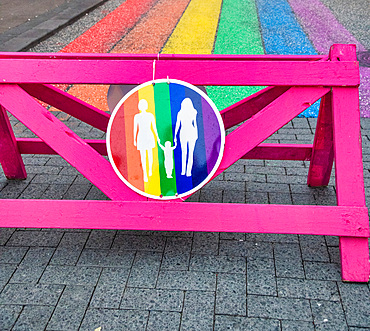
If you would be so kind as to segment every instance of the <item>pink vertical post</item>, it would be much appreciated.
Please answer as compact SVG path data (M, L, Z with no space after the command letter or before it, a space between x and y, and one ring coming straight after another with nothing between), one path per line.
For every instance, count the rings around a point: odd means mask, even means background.
M333 164L334 153L333 148L333 136L332 113L332 96L330 91L329 93L322 97L320 107L315 134L312 155L308 175L307 184L312 187L323 186L327 186L329 182Z
M23 179L27 178L26 170L20 153L18 149L16 139L13 132L8 116L4 107L0 105L0 162L2 166L5 176L9 179Z
M359 98L358 87L333 87L332 93L333 99L333 116L334 138L335 164L337 197L338 206L366 206L363 177L362 150L360 126ZM340 237L340 251L342 270L342 277L343 281L368 282L370 274L369 249L368 238L352 237ZM356 61L355 45L332 45L330 52L330 61ZM363 227L369 228L368 221Z

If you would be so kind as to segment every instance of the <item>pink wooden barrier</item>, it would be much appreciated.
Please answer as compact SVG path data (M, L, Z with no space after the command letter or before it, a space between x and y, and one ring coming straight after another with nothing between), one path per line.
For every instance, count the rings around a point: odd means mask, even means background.
M364 192L358 95L359 71L354 45L333 45L328 56L160 55L158 60L157 55L63 54L0 53L0 159L5 175L10 179L25 179L26 173L21 154L59 154L113 201L0 200L0 227L26 227L161 230L254 232L259 233L288 233L339 236L343 281L368 282L370 273L369 254L369 221ZM334 158L338 206L303 206L195 203L176 201L150 201L134 192L119 180L110 164L103 156L107 154L104 140L83 140L37 102L35 97L105 132L110 115L50 85L55 83L70 84L88 83L111 84L139 84L152 79L154 59L156 62L156 78L175 78L197 85L257 85L269 87L221 111L226 129L246 121L226 137L224 156L216 176L240 159L310 160L308 186L324 186L328 184ZM264 140L320 98L321 106L313 145L264 144ZM5 110L6 109L40 138L15 138Z

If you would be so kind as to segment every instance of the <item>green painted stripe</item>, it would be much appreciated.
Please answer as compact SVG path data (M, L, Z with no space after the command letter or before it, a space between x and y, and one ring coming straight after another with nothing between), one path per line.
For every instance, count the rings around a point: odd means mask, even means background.
M213 54L264 54L262 39L259 26L256 6L254 0L224 0L223 2L221 15L218 28L217 37ZM248 96L262 89L263 87L252 86L250 87L232 87L226 86L224 87L207 87L207 92L210 97L215 103L219 110L223 109ZM225 75L229 74L225 71Z
M154 84L155 106L155 115L157 120L156 123L158 133L160 140L161 145L164 146L166 141L169 141L173 147L172 119L169 88L169 84ZM174 156L173 151L171 152L172 158L172 167L173 165L172 176L174 178L167 178L167 175L165 165L165 159L164 152L160 146L158 146L158 155L160 179L161 192L163 196L173 196L177 193L176 178Z

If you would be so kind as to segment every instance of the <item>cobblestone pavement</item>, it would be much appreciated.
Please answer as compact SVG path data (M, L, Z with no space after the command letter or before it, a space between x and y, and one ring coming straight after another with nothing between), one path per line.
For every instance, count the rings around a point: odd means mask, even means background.
M94 330L102 326L102 331L121 330L297 330L340 330L361 331L370 330L370 284L351 284L341 282L338 241L337 237L260 234L176 232L91 230L0 228L0 330ZM306 184L309 162L248 160L241 160L191 197L190 201L211 202L336 205L334 177L327 188L309 188ZM0 199L106 199L108 198L59 156L24 155L24 160L29 177L23 181L8 181L0 170ZM295 118L266 141L278 143L312 143L317 119ZM104 133L60 112L52 112L82 138L104 139ZM365 189L370 188L370 119L361 119ZM34 137L32 133L13 117L9 117L17 137ZM369 204L370 196L367 192L366 199Z

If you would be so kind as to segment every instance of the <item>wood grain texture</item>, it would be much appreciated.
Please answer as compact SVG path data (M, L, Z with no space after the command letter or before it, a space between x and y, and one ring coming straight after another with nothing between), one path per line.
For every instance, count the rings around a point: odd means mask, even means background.
M100 201L46 200L0 200L0 214L5 216L0 220L0 227L30 227L108 229L185 231L249 232L256 233L289 233L325 235L358 236L366 237L370 234L364 227L368 220L367 207L300 206L286 205L219 204L211 203L159 202L155 201L147 202Z

